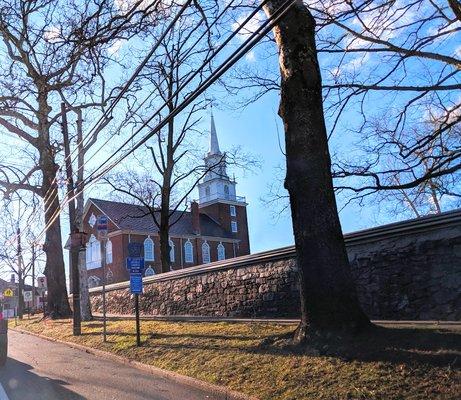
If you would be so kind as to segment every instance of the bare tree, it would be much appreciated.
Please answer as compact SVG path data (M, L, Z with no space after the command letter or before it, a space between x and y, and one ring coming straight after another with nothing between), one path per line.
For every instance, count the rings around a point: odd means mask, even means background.
M19 319L23 317L24 307L24 299L23 294L25 286L25 281L27 277L32 277L32 285L34 288L34 284L35 273L38 272L38 262L41 258L42 252L41 248L37 244L35 240L38 224L37 225L36 211L39 206L39 202L34 198L18 197L16 195L14 200L6 200L1 208L0 217L0 224L2 228L0 232L0 262L2 266L0 273L5 274L10 274L12 273L18 277L18 288L17 292L18 300L18 306L17 311Z
M13 0L0 3L0 31L2 51L0 81L0 124L4 131L16 138L10 144L18 143L30 164L28 168L16 166L14 161L1 170L0 185L5 197L16 191L28 191L44 199L44 221L46 228L44 249L47 256L45 271L48 284L48 313L55 317L67 317L70 313L65 282L63 254L59 213L60 207L56 175L58 171L56 159L62 148L62 138L59 131L60 112L58 107L63 95L73 100L67 100L75 109L84 108L75 98L77 93L85 93L93 88L95 80L100 77L109 60L108 49L114 42L131 36L147 23L153 23L148 17L153 11L153 5L140 7L141 1L136 1L122 13L115 3L102 1L84 5L58 1L39 1L27 2Z
M321 75L317 57L315 38L315 20L304 3L296 2L273 30L279 53L281 80L281 96L279 112L285 127L286 169L285 187L289 192L300 282L301 308L301 322L296 333L296 340L301 341L326 333L337 332L353 332L368 326L370 322L359 305L352 278L338 216L333 187L328 141L323 111ZM282 0L272 0L266 4L265 11L270 16L283 4Z

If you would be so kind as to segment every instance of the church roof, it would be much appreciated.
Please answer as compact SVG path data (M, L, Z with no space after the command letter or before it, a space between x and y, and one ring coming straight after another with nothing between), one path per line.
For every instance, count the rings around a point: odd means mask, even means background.
M88 199L122 230L126 230L144 232L150 234L158 233L158 229L153 220L146 207L133 204L92 198ZM171 223L176 222L170 228L170 235L195 235L192 220L192 216L191 212L175 211L171 217ZM223 228L220 224L205 214L200 213L199 216L201 235L206 236L224 238L234 238L233 234L229 231ZM158 212L158 217L160 216L160 212Z

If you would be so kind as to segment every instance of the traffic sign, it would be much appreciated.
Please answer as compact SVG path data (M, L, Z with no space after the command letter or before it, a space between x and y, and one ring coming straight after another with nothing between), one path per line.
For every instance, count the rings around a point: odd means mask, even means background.
M130 242L128 245L128 253L129 257L135 258L137 257L141 257L142 247L144 246L140 243L136 242Z
M9 288L7 288L3 293L5 297L13 297L14 295L13 290Z
M138 274L130 274L130 290L132 294L142 294L143 290L142 278L142 274L140 273Z
M32 301L33 297L32 291L24 291L23 294L24 300L25 302L29 302Z
M41 276L37 278L37 284L38 288L46 288L47 286L46 278L45 276Z
M144 260L144 258L138 257L128 257L126 260L126 267L130 272L130 274L142 274L144 270L145 265Z

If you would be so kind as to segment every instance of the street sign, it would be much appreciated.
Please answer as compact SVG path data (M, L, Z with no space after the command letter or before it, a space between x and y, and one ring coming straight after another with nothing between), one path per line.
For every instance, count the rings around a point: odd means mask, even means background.
M13 290L9 288L7 288L3 293L5 297L13 297L14 295Z
M24 291L23 294L24 300L25 302L29 302L33 300L33 295L32 291Z
M41 276L37 278L37 284L38 288L46 288L47 286L46 278L45 276Z
M99 215L97 221L97 229L99 237L100 238L106 238L108 233L108 217L104 215Z
M136 257L128 257L126 260L126 268L129 270L130 274L142 274L144 270L145 265L144 260L144 258Z
M130 242L128 245L128 253L129 257L136 258L142 257L141 256L141 254L143 245L141 243L135 242Z
M130 274L130 290L132 294L142 294L143 290L142 278L142 274L140 273L138 274Z

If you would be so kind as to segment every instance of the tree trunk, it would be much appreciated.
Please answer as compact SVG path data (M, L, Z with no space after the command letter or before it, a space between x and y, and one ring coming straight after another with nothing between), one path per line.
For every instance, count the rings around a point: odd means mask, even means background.
M315 21L306 7L299 0L273 30L279 51L279 59L281 75L281 96L279 114L284 123L286 154L286 171L285 186L289 193L300 284L301 310L301 322L296 335L298 341L304 340L308 337L335 331L352 332L368 325L369 321L358 303L339 220L332 182L330 158L322 102L321 77L317 57L315 41ZM272 0L265 7L265 12L270 16L284 1Z
M65 277L65 272L61 234L60 218L58 216L47 229L44 249L46 256L45 273L47 280L47 288L48 292L47 299L47 308L46 313L53 318L67 318L71 316L71 311L68 300ZM54 216L59 207L59 199L57 193L56 181L53 182L54 176L54 161L50 153L48 156L48 160L44 162L47 167L42 167L43 175L43 193L47 193L51 186L49 201L45 201L45 224L48 225Z

